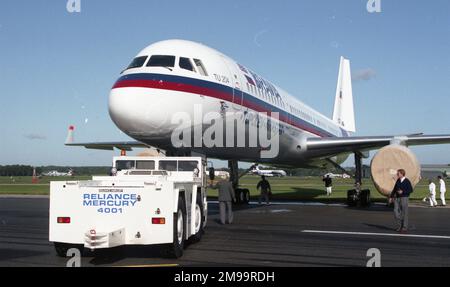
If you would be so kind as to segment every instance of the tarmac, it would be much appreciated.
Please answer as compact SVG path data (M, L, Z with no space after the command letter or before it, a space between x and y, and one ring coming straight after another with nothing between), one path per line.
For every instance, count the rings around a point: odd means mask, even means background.
M159 246L133 246L121 247L102 252L84 252L80 265L85 267L104 266L143 267L176 266L318 266L366 266L373 248L379 249L381 266L450 266L450 208L439 207L429 208L419 203L410 208L410 231L406 234L396 233L392 209L380 204L373 205L369 208L350 208L340 204L325 205L320 203L288 202L275 203L268 206L253 203L248 206L235 207L234 222L230 225L222 225L218 223L218 206L216 202L209 202L208 224L201 242L188 245L182 258L178 259L165 258L161 255ZM68 258L57 257L52 243L48 241L48 196L1 196L0 201L0 266L66 266Z

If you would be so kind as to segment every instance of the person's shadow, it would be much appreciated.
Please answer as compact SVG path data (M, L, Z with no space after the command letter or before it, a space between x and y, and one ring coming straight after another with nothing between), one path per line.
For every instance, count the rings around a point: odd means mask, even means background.
M373 227L381 230L392 231L396 229L390 226L387 226L375 224L364 223L364 225L371 227Z
M379 224L372 224L364 223L364 225L371 227L373 227L381 230L390 231L396 231L396 228L395 228L391 226L377 225ZM416 226L414 224L410 224L409 228L407 229L411 231L416 230Z

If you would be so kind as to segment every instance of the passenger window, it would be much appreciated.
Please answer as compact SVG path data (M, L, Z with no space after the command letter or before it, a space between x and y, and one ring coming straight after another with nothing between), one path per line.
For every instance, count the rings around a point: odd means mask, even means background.
M177 171L177 161L171 160L164 160L159 162L159 170L173 171Z
M175 56L161 55L152 55L146 66L150 67L174 67L175 63Z
M208 74L201 60L197 59L193 59L196 67L200 74L204 76L208 76Z
M181 57L180 56L179 63L179 67L183 69L195 72L195 70L190 59L189 58Z
M147 56L140 56L133 59L133 60L127 68L128 69L136 68L141 67L143 66L147 58Z
M194 171L195 168L199 168L196 166L198 165L197 161L179 161L178 164L178 171Z
M151 170L155 169L155 161L145 161L140 160L136 161L136 169L147 169Z

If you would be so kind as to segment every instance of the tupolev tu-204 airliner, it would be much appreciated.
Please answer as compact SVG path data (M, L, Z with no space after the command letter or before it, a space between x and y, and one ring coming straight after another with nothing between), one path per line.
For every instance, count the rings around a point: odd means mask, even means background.
M349 60L341 57L335 99L333 117L329 118L318 112L248 68L216 50L195 42L183 40L167 40L152 44L138 53L131 63L122 73L111 89L109 97L109 109L110 117L120 130L135 140L130 141L78 143L69 141L65 145L99 149L114 149L129 150L135 147L154 147L165 151L167 155L178 155L193 152L202 154L210 158L224 159L237 165L237 161L260 162L273 165L300 167L323 167L331 165L338 166L351 154L360 154L389 145L401 145L405 146L450 143L450 135L429 135L419 134L388 136L351 136L356 130L354 113L350 66ZM272 114L277 114L276 121L279 125L279 145L277 155L263 159L260 154L262 147L209 146L175 147L170 137L179 124L171 120L172 115L182 112L194 118L195 111L200 107L203 113L214 112L221 115L225 112L240 112L247 116L265 112L270 120Z

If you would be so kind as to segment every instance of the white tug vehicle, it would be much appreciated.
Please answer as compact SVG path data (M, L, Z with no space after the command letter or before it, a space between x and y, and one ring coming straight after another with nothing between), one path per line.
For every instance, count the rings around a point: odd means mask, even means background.
M49 240L54 243L57 254L65 257L69 248L88 249L93 250L110 248L123 245L163 245L171 256L177 258L182 256L186 240L197 241L201 239L207 220L206 181L205 173L206 161L203 157L159 157L122 156L113 158L113 166L110 176L93 176L92 180L78 181L52 181L50 187Z

